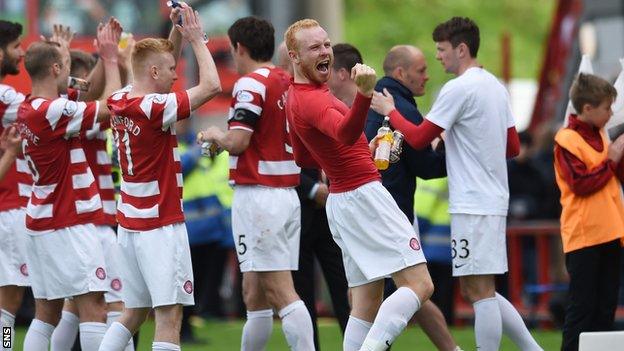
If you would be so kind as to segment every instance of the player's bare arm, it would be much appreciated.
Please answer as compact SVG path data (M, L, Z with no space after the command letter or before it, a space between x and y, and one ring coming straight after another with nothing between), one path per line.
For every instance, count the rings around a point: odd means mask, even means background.
M90 73L86 80L90 83L88 91L80 95L80 100L85 101L93 101L109 97L104 94L106 80L105 75L103 60L100 58ZM98 45L99 38L95 38L93 44L99 56L101 56ZM96 33L102 33L102 30L105 24L103 23L99 23L97 28ZM116 22L115 26L120 24L116 19L111 17L108 22L109 25ZM121 65L121 59L118 60Z
M176 29L176 25L181 17L181 9L189 6L184 3L179 3L181 7L175 7L171 9L169 17L173 25L168 37L168 38L173 44L174 48L172 54L176 62L177 62L180 56L182 48L182 37L181 32Z
M225 132L216 127L211 127L199 133L197 139L198 143L209 142L217 143L218 146L233 155L238 155L244 152L249 145L252 136L252 132L244 129L232 129Z
M112 18L106 25L98 28L97 39L97 45L104 68L105 83L103 95L104 98L100 101L100 105L97 117L98 121L104 121L110 117L110 113L105 100L115 91L121 89L121 81L118 63L118 45L122 30L121 24L116 19Z
M204 31L198 13L189 6L180 9L183 25L176 24L175 26L185 40L189 42L196 57L199 69L199 82L197 86L187 90L190 102L191 110L195 110L209 100L221 92L220 81L214 61L207 47L204 42Z

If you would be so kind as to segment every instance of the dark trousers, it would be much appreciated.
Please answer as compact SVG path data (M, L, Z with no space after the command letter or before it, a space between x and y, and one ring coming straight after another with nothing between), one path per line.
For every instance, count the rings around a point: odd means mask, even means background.
M579 336L581 332L590 331L608 331L613 329L614 317L616 308L620 282L620 274L619 270L621 257L619 240L584 248L565 254L566 267L570 277L570 282L563 331L563 337L561 350L570 351L578 351Z
M318 339L317 316L316 306L315 257L319 262L329 290L335 315L344 334L350 311L347 294L348 288L342 258L341 250L333 240L328 224L325 210L311 205L301 204L301 216L302 220L299 261L299 271L293 271L293 278L296 291L304 302L309 311L313 322L315 349L320 350Z

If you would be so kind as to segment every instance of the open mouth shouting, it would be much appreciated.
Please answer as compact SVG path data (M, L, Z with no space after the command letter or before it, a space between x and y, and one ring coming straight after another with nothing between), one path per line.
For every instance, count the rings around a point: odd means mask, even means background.
M330 60L328 59L321 61L316 65L316 70L322 74L328 74L329 72L329 68Z

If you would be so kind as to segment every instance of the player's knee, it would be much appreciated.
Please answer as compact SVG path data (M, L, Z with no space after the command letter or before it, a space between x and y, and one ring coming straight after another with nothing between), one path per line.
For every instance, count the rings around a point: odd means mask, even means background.
M103 293L90 293L74 297L74 301L78 310L81 321L106 322L107 314L107 306L104 299Z

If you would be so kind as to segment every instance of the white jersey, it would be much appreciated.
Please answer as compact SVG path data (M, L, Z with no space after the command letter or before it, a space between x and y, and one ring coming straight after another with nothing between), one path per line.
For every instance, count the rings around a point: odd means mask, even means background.
M446 83L443 87L426 119L446 130L446 161L449 184L449 213L457 213L483 215L507 215L509 196L506 159L507 129L514 126L514 122L507 91L497 78L484 69L475 67L467 70L460 76Z

